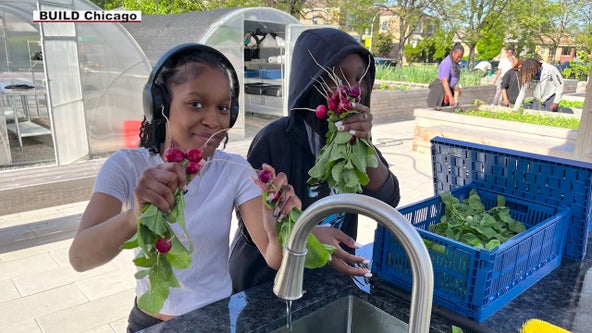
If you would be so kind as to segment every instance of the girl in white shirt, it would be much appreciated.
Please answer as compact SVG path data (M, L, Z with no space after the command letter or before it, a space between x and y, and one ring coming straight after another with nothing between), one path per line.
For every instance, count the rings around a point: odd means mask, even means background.
M281 261L282 250L277 238L276 227L277 218L288 214L293 207L300 208L301 204L283 173L273 178L275 188L283 188L278 208L272 211L264 207L261 197L262 189L250 177L258 177L248 162L241 156L216 150L226 136L226 132L237 119L239 86L235 71L226 57L213 48L198 44L183 44L167 52L155 66L144 89L144 119L141 130L139 148L120 150L109 157L99 171L92 195L70 249L70 262L77 271L85 271L109 262L121 251L121 246L136 233L138 219L145 204L152 203L166 213L175 206L174 193L180 188L185 190L185 223L188 236L194 248L191 254L192 263L189 268L173 271L181 286L171 289L160 313L151 315L134 305L129 320L128 331L133 332L148 327L229 296L232 288L228 271L229 235L233 209L238 209L257 246L271 268L278 269ZM165 163L164 153L173 144L183 151L202 146L204 164L199 174L188 182L185 169L178 163ZM137 281L136 292L139 298L148 288L148 277ZM176 235L184 237L177 223L172 225ZM274 168L266 166L272 173Z

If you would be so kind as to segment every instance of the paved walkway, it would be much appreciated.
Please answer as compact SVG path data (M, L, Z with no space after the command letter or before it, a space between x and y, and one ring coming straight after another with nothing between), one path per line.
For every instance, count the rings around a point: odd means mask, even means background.
M68 249L87 201L71 204L16 214L0 216L0 310L0 332L15 333L21 332L36 333L125 332L128 314L132 304L135 281L133 276L135 269L132 263L132 251L124 251L110 263L83 273L74 272L68 261ZM398 176L402 191L401 205L408 204L433 195L430 156L412 152L413 120L374 126L373 131L374 140L390 164L391 170ZM373 241L376 223L365 217L360 224L359 243L366 244ZM250 140L228 143L227 150L245 155Z

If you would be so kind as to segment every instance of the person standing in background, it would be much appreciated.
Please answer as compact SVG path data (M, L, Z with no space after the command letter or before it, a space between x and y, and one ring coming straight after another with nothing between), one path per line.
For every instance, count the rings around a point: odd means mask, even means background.
M519 76L519 70L523 61L519 60L518 59L513 68L506 72L506 74L502 77L501 81L501 85L502 105L507 107L515 103L520 91L521 86Z
M445 106L456 106L457 102L454 95L454 90L460 80L460 67L459 63L464 53L464 47L458 42L453 46L449 56L448 56L438 65L438 77L430 83L427 99L427 103L428 107L433 108Z
M501 83L502 79L506 73L516 65L517 61L516 57L514 55L514 47L510 46L506 48L506 55L500 62L497 70L494 76L493 83L496 87L496 92L493 101L493 105L499 105L502 100L502 92Z

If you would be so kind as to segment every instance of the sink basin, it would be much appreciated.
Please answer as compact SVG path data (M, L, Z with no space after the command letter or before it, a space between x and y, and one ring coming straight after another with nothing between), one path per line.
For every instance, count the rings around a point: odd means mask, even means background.
M292 333L310 332L323 333L348 332L346 333L367 332L379 333L382 332L408 332L408 324L400 320L371 304L355 296L347 296L336 300L303 317L293 321L293 326ZM272 333L288 332L287 327L284 326L277 330Z

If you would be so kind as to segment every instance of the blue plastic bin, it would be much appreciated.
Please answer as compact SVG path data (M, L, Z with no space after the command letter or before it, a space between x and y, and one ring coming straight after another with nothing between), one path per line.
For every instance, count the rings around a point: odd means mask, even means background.
M566 236L564 257L576 261L582 261L586 254L589 232L592 227L592 163L547 156L439 137L435 137L431 139L432 153L432 161L435 193L437 194L478 181L482 187L499 193L554 206L563 206L570 207L571 215Z
M526 224L527 230L515 236L491 251L476 248L428 231L428 226L439 222L445 211L445 206L439 195L398 209L416 228L423 238L443 246L445 251L440 252L429 250L434 272L434 302L446 308L480 322L486 319L561 264L565 239L564 235L568 224L570 213L569 209L524 200L504 195L513 218ZM379 226L376 230L373 252L373 261L372 272L380 278L398 287L410 291L412 284L411 266L403 248L387 229ZM451 193L461 201L467 198L471 189L476 188L486 210L496 206L498 193L483 189L475 185L469 185L452 190Z
M281 70L279 69L263 69L259 70L259 77L265 79L279 79L282 77Z

